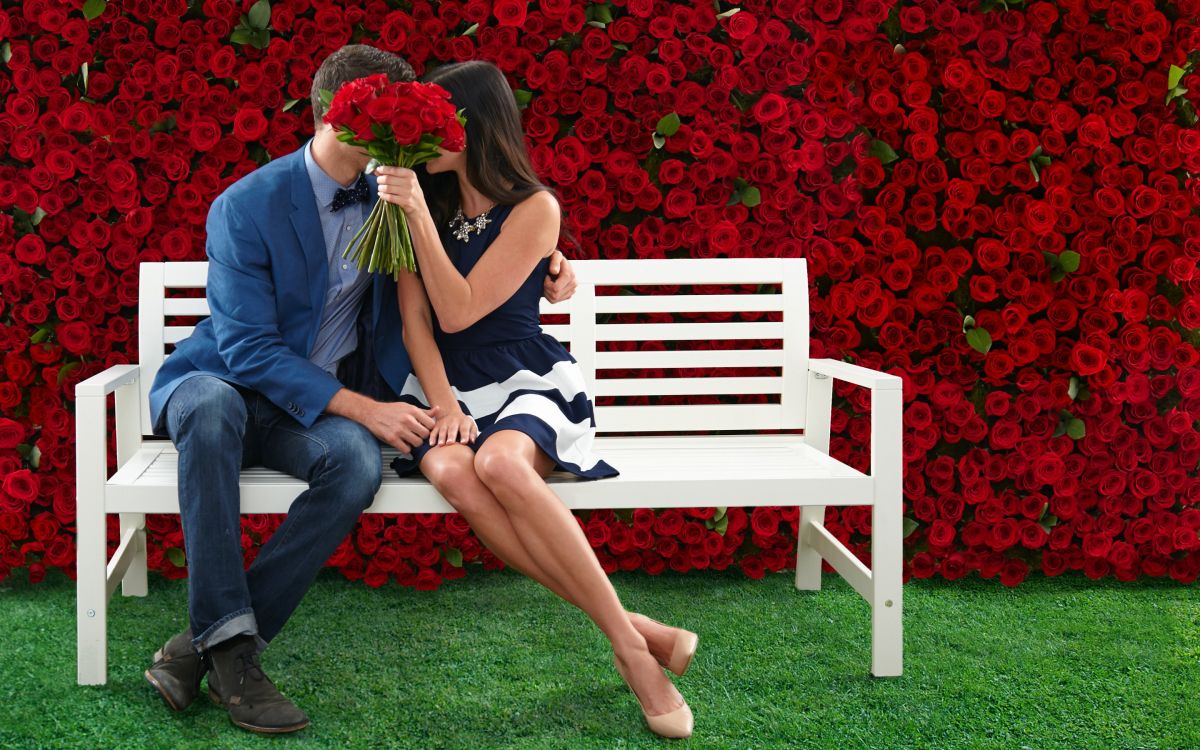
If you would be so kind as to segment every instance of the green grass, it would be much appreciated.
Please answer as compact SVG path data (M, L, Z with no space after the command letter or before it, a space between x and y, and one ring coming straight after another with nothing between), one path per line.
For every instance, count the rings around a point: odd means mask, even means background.
M61 576L34 587L15 579L0 583L0 748L348 747L353 748L897 748L1199 748L1200 739L1200 599L1194 587L1151 581L1131 585L1072 578L1033 578L1014 591L988 581L916 582L906 587L906 674L894 680L869 677L869 612L865 603L836 576L827 575L825 592L796 593L785 574L754 582L732 572L674 576L616 575L613 580L627 607L699 631L702 643L691 672L676 682L697 715L695 736L682 744L658 740L643 727L635 701L613 669L605 640L583 615L514 573L476 573L430 594L392 586L375 591L326 571L263 659L275 682L313 719L310 728L289 737L265 738L239 731L206 697L181 714L171 713L141 676L154 650L185 623L186 584L152 577L148 598L114 597L110 613L110 682L101 688L75 685L74 585Z

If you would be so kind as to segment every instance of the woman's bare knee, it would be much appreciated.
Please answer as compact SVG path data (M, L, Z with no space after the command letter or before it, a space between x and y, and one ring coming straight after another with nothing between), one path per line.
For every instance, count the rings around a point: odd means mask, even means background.
M469 488L474 471L472 450L468 447L459 445L448 445L431 449L423 458L420 465L421 472L440 493L449 499L450 495L462 494L462 490Z
M529 466L522 456L498 444L493 447L490 442L475 455L474 466L476 474L485 485L494 490L512 488L525 480Z

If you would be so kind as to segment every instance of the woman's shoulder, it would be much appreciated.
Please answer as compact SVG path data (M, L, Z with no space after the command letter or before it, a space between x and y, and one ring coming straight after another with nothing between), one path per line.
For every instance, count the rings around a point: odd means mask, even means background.
M510 214L515 217L519 216L527 219L542 220L552 216L556 221L560 215L560 209L558 201L550 190L540 189L527 196L511 206Z

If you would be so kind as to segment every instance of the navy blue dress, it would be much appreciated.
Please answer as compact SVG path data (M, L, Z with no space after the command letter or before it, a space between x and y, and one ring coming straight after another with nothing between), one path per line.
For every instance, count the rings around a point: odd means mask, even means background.
M543 258L509 300L465 330L455 333L444 333L433 311L434 334L450 385L463 411L475 420L480 433L471 446L477 451L491 435L501 430L516 430L526 434L556 463L556 468L589 479L615 476L619 472L591 452L596 429L593 404L586 391L586 381L574 357L552 336L542 332L538 310L550 258ZM465 277L498 235L511 206L495 206L489 215L492 222L463 242L444 231L441 238L456 269ZM412 451L396 458L391 465L402 477L414 471L430 446L427 441ZM399 400L428 409L428 400L415 374L409 374Z

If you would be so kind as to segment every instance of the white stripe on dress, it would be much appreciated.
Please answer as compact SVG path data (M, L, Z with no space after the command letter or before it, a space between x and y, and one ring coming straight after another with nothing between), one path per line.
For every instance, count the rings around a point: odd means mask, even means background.
M517 397L507 407L503 406L511 393L519 390L542 391L557 391L568 403L587 388L578 364L568 360L556 362L548 374L539 375L527 369L519 371L501 383L493 383L465 392L451 386L456 399L463 403L473 418L477 420L494 414L503 407L493 421L515 414L528 414L545 422L556 435L556 449L560 461L576 465L583 471L590 471L600 460L591 453L593 430L590 419L572 423L555 402L546 396L531 392ZM411 396L427 406L429 402L415 374L409 374L400 396Z
M590 418L576 423L570 421L554 402L536 394L525 394L518 397L496 417L496 423L510 415L526 414L537 418L546 423L555 433L556 447L559 461L576 465L583 471L590 471L600 460L591 453L592 439L593 435Z
M520 390L551 391L556 389L566 402L570 402L580 393L587 389L582 373L577 364L568 360L563 360L555 363L548 373L539 375L527 369L520 370L501 383L493 383L465 392L451 386L455 397L466 405L472 416L477 419L493 414L502 408L512 392ZM425 404L429 403L415 374L410 373L401 392L400 396L412 396Z

